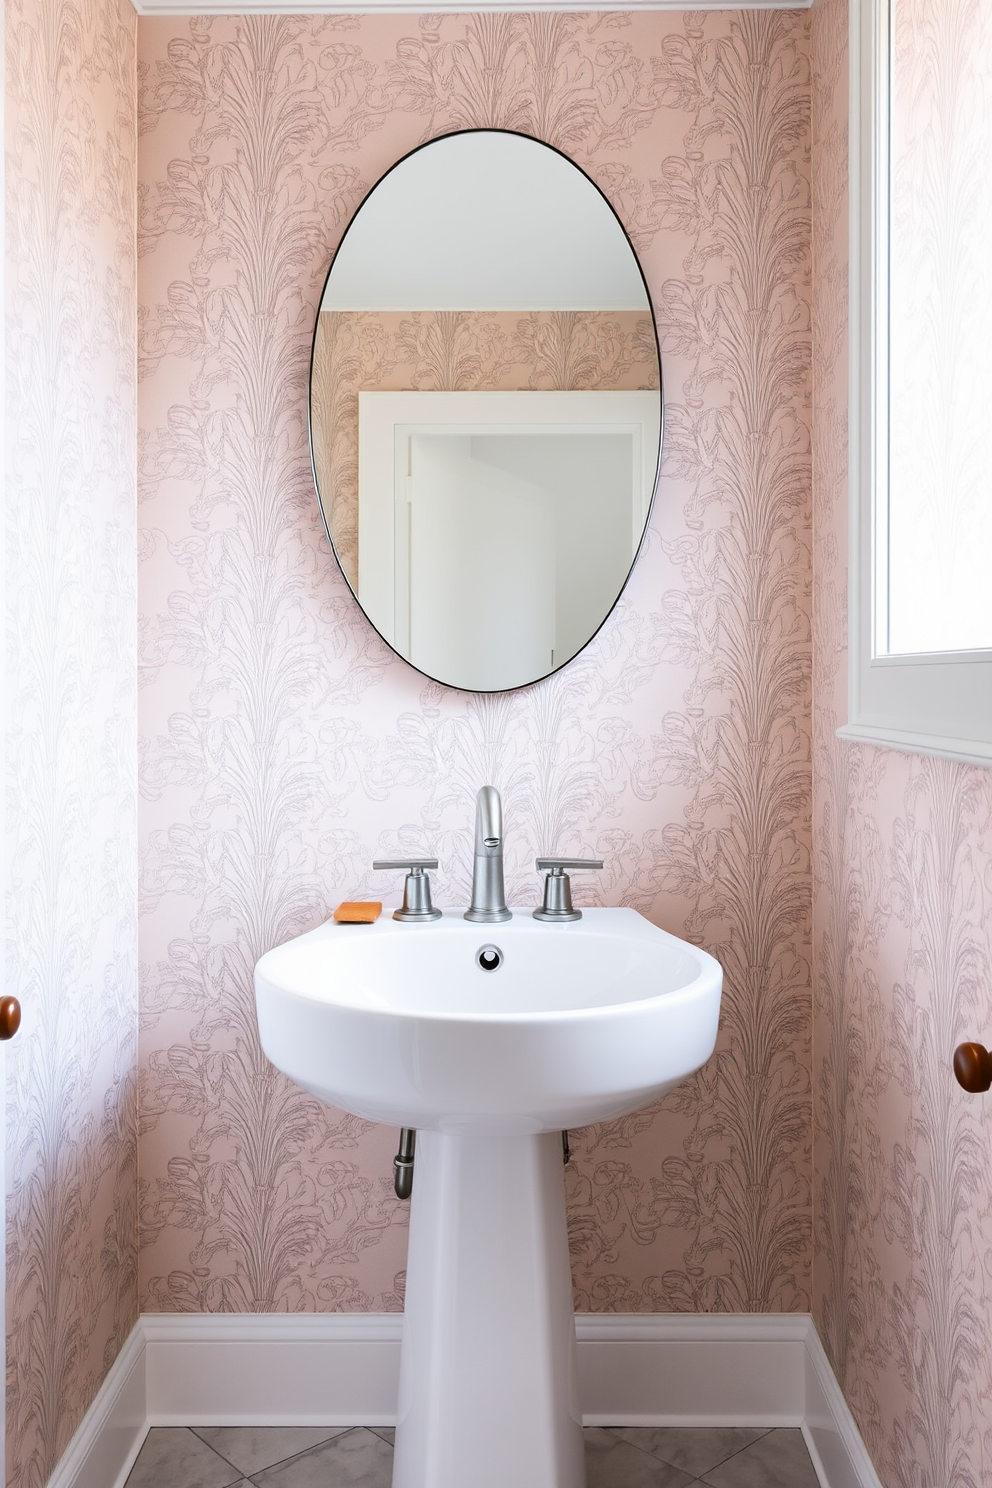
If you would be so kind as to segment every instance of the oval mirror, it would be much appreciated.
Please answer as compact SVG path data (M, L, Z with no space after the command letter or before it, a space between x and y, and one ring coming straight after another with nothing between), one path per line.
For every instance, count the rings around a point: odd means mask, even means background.
M646 526L658 468L661 432L661 377L654 320L642 273L619 219L594 183L563 154L529 137L503 130L472 130L439 137L400 160L367 195L347 229L328 273L317 318L311 364L310 425L313 466L323 518L340 567L370 622L394 650L428 677L463 690L500 691L535 682L575 657L603 624L626 583Z

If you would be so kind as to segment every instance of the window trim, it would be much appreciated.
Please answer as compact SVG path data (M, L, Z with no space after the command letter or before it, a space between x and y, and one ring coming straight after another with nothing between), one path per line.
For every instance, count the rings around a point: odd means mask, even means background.
M841 738L907 752L938 755L973 764L992 765L992 653L983 651L875 658L873 585L885 512L888 477L888 324L889 114L891 79L891 0L852 0L850 40L850 186L851 235L849 465L850 511L848 602L849 614L849 722L836 731Z

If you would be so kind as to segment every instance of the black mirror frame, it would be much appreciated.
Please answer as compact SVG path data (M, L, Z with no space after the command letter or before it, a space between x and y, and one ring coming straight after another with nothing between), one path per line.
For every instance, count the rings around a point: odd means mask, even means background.
M658 326L652 296L639 258L625 226L606 194L586 171L562 150L520 130L476 127L468 129L445 131L420 144L397 159L372 185L353 211L334 252L318 298L311 348L308 382L307 431L314 488L327 540L346 585L366 621L392 653L413 670L437 685L456 691L493 695L495 690L458 687L423 671L393 646L368 616L338 556L331 534L328 516L321 498L314 455L313 418L313 375L321 308L338 255L364 204L396 168L441 139L470 134L507 134L530 140L554 152L583 175L604 202L623 233L642 283L653 330L658 364L659 428L657 455L653 484L641 535L625 578L612 604L578 651L546 672L525 682L498 691L513 692L537 685L566 667L585 651L607 623L623 596L646 540L659 484L664 443L664 382Z

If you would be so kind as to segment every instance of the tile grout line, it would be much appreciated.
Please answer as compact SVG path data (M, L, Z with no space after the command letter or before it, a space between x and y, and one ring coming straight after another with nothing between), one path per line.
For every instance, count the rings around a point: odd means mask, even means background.
M770 1427L763 1431L750 1442L739 1448L733 1452L727 1457L705 1471L712 1472L718 1467L722 1467L747 1450L759 1441L764 1439L775 1430L780 1428ZM703 1480L702 1473L699 1480Z
M218 1461L235 1473L237 1477L225 1488L260 1488L267 1474L308 1456L333 1441L342 1441L350 1435L367 1432L393 1452L393 1443L379 1433L390 1428L355 1426L343 1429L328 1428L331 1434L322 1440L248 1473L229 1460L221 1450L199 1433L209 1428L193 1426L178 1427L178 1431L186 1431L208 1449ZM605 1427L604 1431L618 1443L632 1447L653 1462L667 1466L673 1471L685 1476L685 1488L714 1488L708 1475L721 1469L775 1432L776 1427L766 1427L745 1444L737 1448L689 1481L685 1468L669 1461L655 1450L619 1434L623 1427ZM139 1456L145 1450L152 1430L146 1432ZM706 1435L706 1427L699 1429Z
M148 1443L152 1430L187 1432L195 1438L227 1467L238 1475L230 1484L222 1485L222 1488L240 1488L240 1484L246 1480L246 1476L242 1470L232 1463L199 1435L193 1426L157 1427L147 1427L140 1449L131 1468L132 1473Z
M760 1440L764 1439L774 1431L784 1429L797 1429L795 1428L777 1428L773 1427L765 1430L760 1436L755 1438L754 1441L739 1449L721 1462L706 1470L709 1474L730 1462L754 1445ZM704 1476L700 1475L700 1481L704 1488L714 1488Z
M704 1471L711 1472L724 1465L778 1428L768 1427L763 1430L748 1443L734 1450L725 1458L714 1464ZM686 1470L662 1457L658 1453L627 1438L617 1435L616 1440L620 1441L637 1449L657 1461L685 1474ZM693 1488L696 1483L704 1481L702 1475L697 1475L692 1481L688 1488ZM613 1434L621 1428L606 1427L602 1428ZM710 1429L705 1427L698 1428L677 1428L681 1429L696 1429L704 1431ZM710 1488L710 1484L705 1487Z
M296 1458L301 1457L332 1440L342 1439L353 1432L364 1428L358 1427L350 1427L340 1431L330 1427L332 1435L310 1446L257 1470L255 1476L247 1473L229 1460L215 1447L199 1435L199 1431L194 1427L185 1427L199 1440L236 1472L240 1474L240 1482L255 1483L255 1477L274 1468L284 1466ZM239 1488L239 1483L235 1482L226 1488Z
M685 1470L668 1461L638 1442L630 1441L626 1438L615 1434L616 1428L605 1427L604 1429L614 1436L615 1440L632 1447L656 1462L660 1463L684 1474L688 1477ZM692 1488L696 1478L688 1483L687 1488ZM586 1430L591 1428L582 1428Z
M199 1431L194 1427L187 1427L183 1429L188 1430L221 1460L233 1470L240 1473L242 1481L246 1478L245 1473L229 1460L210 1443L206 1441L199 1435ZM229 1485L229 1488L237 1488L236 1481L235 1484Z
M243 1483L249 1484L251 1488L260 1488L261 1476L277 1467L282 1467L326 1445L331 1440L338 1441L357 1431L367 1430L374 1435L378 1435L374 1428L358 1426L354 1426L338 1432L333 1436L302 1451L265 1468L259 1469L255 1475L243 1475ZM378 1439L392 1449L392 1445L379 1437ZM241 1488L241 1484L231 1485L231 1488Z

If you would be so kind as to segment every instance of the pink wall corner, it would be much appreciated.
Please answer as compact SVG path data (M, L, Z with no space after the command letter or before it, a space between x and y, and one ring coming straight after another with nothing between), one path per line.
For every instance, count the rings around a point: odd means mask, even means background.
M846 716L847 451L847 0L819 0L812 15L814 154L814 527L815 535L814 770L814 1313L827 1350L886 1488L987 1482L990 1439L987 1405L992 1384L992 1352L985 1343L992 1233L989 1204L992 1109L988 1097L967 1097L954 1082L950 1058L958 1040L989 1035L992 1018L992 780L987 771L843 743L834 734Z
M7 484L8 911L7 984L21 999L24 1020L7 1058L7 1483L10 1488L46 1483L137 1315L136 941L135 598L136 19L129 3L11 0L6 12Z

